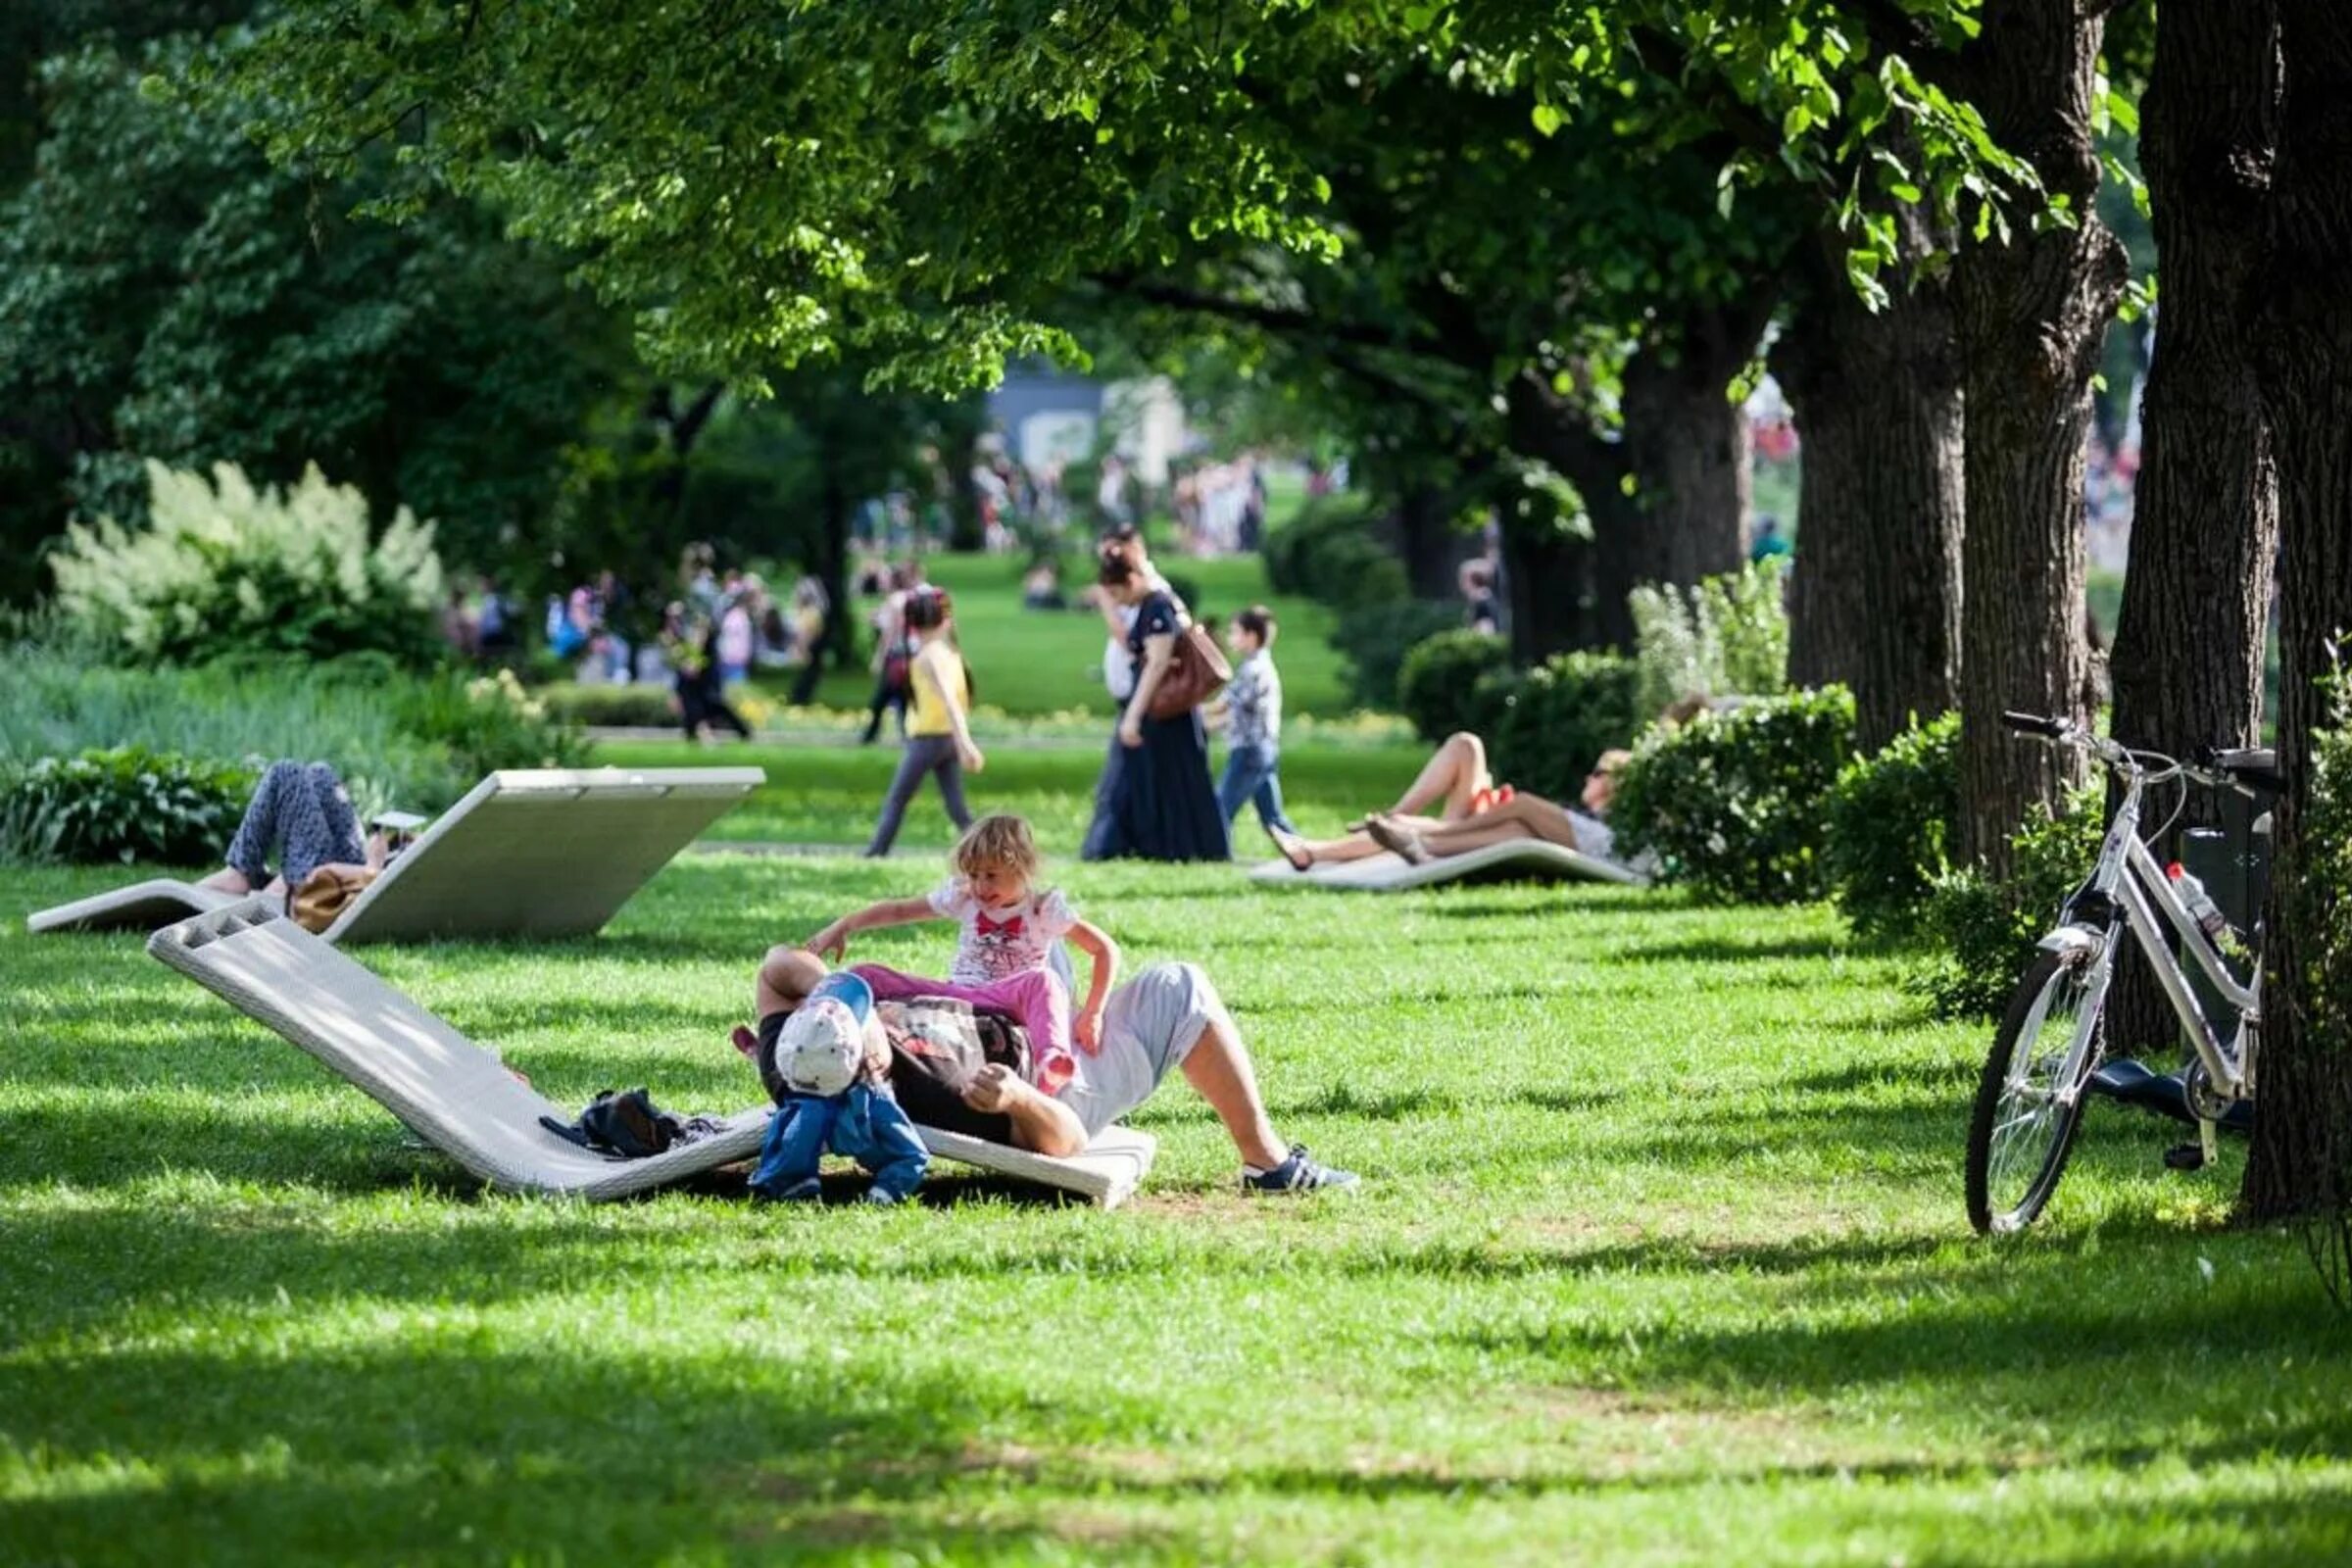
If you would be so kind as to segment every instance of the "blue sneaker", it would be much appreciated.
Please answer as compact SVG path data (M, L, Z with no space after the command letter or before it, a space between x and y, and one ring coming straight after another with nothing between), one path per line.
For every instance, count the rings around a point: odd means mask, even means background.
M815 1202L821 1199L821 1183L817 1177L809 1176L773 1192L755 1186L752 1191L755 1201L765 1202Z
M1269 1170L1245 1165L1241 1185L1245 1194L1292 1194L1322 1190L1351 1191L1360 1184L1356 1174L1324 1165L1312 1159L1303 1145L1293 1145L1285 1160Z

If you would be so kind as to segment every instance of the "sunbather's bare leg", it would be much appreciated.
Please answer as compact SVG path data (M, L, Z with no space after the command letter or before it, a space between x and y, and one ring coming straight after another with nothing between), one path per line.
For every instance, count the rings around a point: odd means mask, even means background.
M1492 807L1489 810L1468 821L1445 824L1421 832L1422 842L1431 854L1440 857L1455 855L1517 837L1534 836L1572 850L1578 848L1573 821L1566 810L1545 799L1522 795Z
M1265 1170L1280 1164L1289 1153L1266 1113L1250 1057L1230 1017L1221 1015L1210 1022L1183 1061L1182 1070L1188 1080L1216 1112L1245 1162Z
M1444 820L1458 820L1470 814L1472 798L1478 790L1492 788L1486 750L1479 736L1465 731L1452 734L1440 746L1388 814L1394 817L1411 815L1442 800Z
M250 882L242 872L233 867L225 867L198 881L197 886L241 896L253 891Z
M1341 838L1313 841L1297 838L1271 829L1278 846L1294 865L1342 862L1365 858L1382 853L1381 847L1361 832Z

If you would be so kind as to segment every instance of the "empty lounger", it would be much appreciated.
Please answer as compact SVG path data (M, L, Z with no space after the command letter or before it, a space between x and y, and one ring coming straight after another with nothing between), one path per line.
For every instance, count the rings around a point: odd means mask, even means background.
M1552 878L1605 881L1646 887L1649 878L1621 863L1577 852L1542 839L1527 836L1415 863L1388 851L1362 859L1319 864L1301 873L1282 858L1258 864L1250 874L1259 884L1374 891L1397 891L1455 881Z
M759 767L664 769L506 770L492 773L422 831L348 906L325 935L330 942L469 937L560 937L591 934L602 928L627 900L712 822L765 780ZM29 930L146 928L232 904L242 897L160 878L33 913L26 919Z
M770 1108L763 1104L725 1118L720 1132L655 1156L627 1160L593 1152L540 1125L542 1115L566 1123L572 1116L515 1079L495 1056L346 955L299 927L268 899L254 898L158 930L148 940L148 952L302 1049L389 1110L425 1142L496 1188L601 1200L620 1198L752 1157L761 1145ZM1156 1144L1146 1134L1113 1127L1076 1158L1054 1158L928 1128L920 1131L934 1153L984 1169L1075 1192L1108 1207L1127 1197L1149 1169Z

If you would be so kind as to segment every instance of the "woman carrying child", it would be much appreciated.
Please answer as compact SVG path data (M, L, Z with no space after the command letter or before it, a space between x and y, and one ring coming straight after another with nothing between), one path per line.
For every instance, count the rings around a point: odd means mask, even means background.
M969 733L970 676L961 656L952 641L952 602L944 590L925 587L910 592L904 607L904 623L915 649L907 668L913 699L902 757L865 855L873 858L887 855L900 829L906 809L926 777L936 773L945 809L958 830L969 829L973 820L963 794L962 773L982 771L986 760Z
M1079 1072L1073 1046L1091 1055L1100 1048L1102 1008L1117 975L1118 949L1101 929L1077 917L1057 891L1037 889L1036 880L1042 864L1029 825L1019 816L999 814L974 822L954 851L952 878L926 897L877 903L833 921L808 940L808 950L837 962L855 932L936 918L954 919L960 926L957 952L947 982L912 976L880 965L857 964L851 971L865 980L877 1000L890 1001L918 996L949 997L1016 1016L1028 1034L1035 1064L1034 1083L1047 1096L1057 1096ZM1068 987L1049 965L1053 945L1065 937L1092 959L1092 981L1086 1001L1073 1016Z

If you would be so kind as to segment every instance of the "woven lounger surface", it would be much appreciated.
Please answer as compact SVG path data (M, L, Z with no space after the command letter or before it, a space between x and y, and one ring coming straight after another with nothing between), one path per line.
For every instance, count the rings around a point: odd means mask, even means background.
M302 1049L384 1106L425 1141L479 1178L502 1189L603 1199L623 1197L749 1158L760 1146L770 1108L763 1105L727 1117L716 1135L649 1158L622 1161L589 1152L539 1125L543 1114L567 1123L572 1116L519 1082L495 1058L444 1020L271 907L269 900L253 899L156 931L148 941L148 952ZM1126 1198L1148 1170L1155 1146L1150 1136L1114 1127L1078 1157L1054 1158L931 1129L922 1132L935 1153L992 1171L1079 1193L1107 1207Z
M465 937L560 937L592 934L710 824L765 781L760 768L508 770L492 773L437 819L352 903L326 934L331 942ZM28 930L149 928L236 902L239 897L170 880L153 880L32 913Z
M1533 838L1519 838L1415 863L1388 852L1357 860L1318 864L1301 873L1281 858L1263 862L1250 872L1252 881L1263 885L1380 891L1396 891L1470 879L1553 878L1605 881L1644 887L1649 879L1622 864Z

